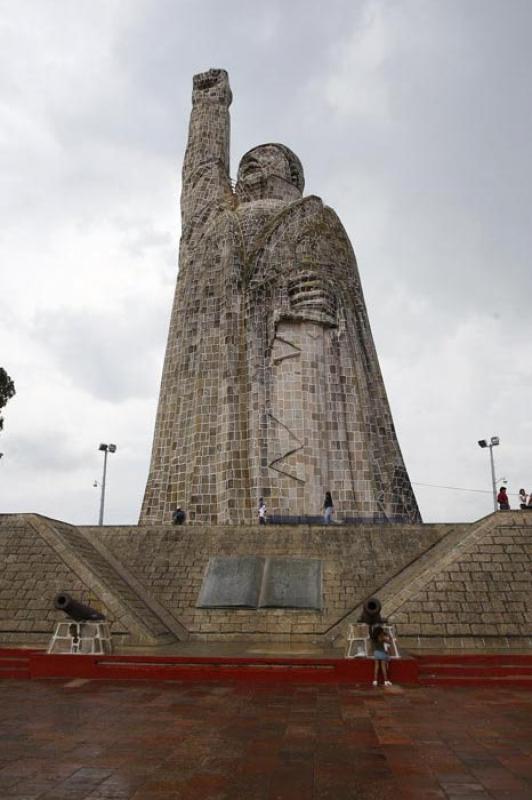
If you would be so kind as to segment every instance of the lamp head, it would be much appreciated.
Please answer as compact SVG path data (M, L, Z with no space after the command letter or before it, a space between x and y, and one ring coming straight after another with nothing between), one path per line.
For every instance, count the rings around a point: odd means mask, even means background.
M499 445L500 441L499 437L495 436L493 437L491 437L491 446L495 446Z
M488 445L487 441L484 439L478 441L478 445L482 448L486 448Z
M109 444L101 443L99 446L99 451L107 451L111 453L112 453L116 452L117 448L116 444Z

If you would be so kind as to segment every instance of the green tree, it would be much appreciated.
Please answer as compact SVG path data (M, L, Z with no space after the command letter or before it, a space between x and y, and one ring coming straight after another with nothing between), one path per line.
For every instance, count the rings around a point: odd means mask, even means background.
M4 368L0 367L0 411L15 394L15 386L13 381L7 373ZM2 416L0 416L0 430L2 430L4 421Z

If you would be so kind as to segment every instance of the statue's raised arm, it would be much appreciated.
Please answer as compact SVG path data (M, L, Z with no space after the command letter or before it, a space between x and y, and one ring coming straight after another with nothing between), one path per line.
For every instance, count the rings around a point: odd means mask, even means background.
M230 197L232 191L229 176L230 123L229 108L232 98L227 71L220 69L211 69L193 77L192 111L190 119L188 139L183 168L181 206L183 230L195 219L209 204L214 206Z

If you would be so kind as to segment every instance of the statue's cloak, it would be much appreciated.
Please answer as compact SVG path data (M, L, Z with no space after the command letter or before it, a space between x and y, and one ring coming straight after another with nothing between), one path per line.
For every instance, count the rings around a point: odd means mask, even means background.
M236 207L228 200L210 208L201 235L182 242L178 280L170 330L157 423L160 438L166 443L166 461L159 459L159 471L151 469L143 510L144 516L158 518L179 503L187 509L190 521L226 523L250 522L259 496L266 498L270 517L297 518L319 516L325 490L332 492L338 519L418 519L418 511L398 445L369 326L353 248L336 214L312 196L287 204L274 201L257 201Z

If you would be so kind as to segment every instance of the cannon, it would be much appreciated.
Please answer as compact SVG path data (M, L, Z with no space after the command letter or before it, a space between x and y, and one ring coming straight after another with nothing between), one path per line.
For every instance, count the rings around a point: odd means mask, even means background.
M54 599L54 607L59 610L63 611L68 617L77 622L96 622L106 620L105 615L88 606L78 602L72 598L69 594L63 592L56 595Z
M377 597L372 597L365 601L362 613L358 621L371 626L386 622L382 618L380 613L382 608L381 603Z

